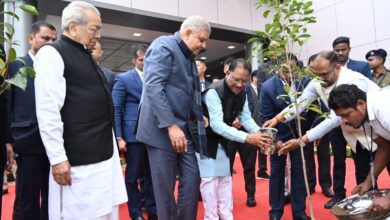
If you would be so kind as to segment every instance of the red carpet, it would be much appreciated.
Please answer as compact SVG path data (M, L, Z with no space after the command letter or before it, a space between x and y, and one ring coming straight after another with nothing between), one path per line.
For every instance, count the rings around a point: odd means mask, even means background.
M246 201L246 194L244 188L244 183L241 164L238 157L235 164L235 168L237 171L233 178L234 208L234 216L236 220L259 220L268 219L268 213L269 209L268 202L268 180L257 180L256 193L257 206L253 208L249 208L245 205ZM317 184L316 192L312 195L314 206L314 211L316 219L321 220L327 220L336 219L330 212L329 210L323 208L323 204L330 199L322 195L319 187ZM11 220L12 210L15 194L15 188L13 184L9 188L9 193L3 196L3 205L2 209L3 211L2 220ZM349 195L351 190L355 185L354 170L353 159L347 159L347 174L346 181L347 195ZM390 188L390 177L385 170L379 178L379 184L380 188ZM129 216L126 205L122 205L120 208L120 212L121 220L125 220L130 219ZM291 206L286 204L283 219L287 220L292 219ZM200 201L199 206L198 215L197 219L199 220L203 219L203 214L204 212L202 203ZM307 204L307 213L309 216L309 210Z

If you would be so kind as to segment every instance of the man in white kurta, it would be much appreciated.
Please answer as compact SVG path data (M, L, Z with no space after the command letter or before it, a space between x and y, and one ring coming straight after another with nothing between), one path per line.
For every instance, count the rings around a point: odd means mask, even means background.
M63 10L62 25L63 33L58 42L43 47L36 56L34 67L36 71L35 88L37 117L41 135L51 166L51 173L49 183L49 219L73 219L77 220L104 219L119 219L118 212L118 205L127 201L127 196L116 144L109 115L101 117L93 111L109 112L110 103L110 95L106 94L104 98L96 97L93 91L88 94L94 100L82 99L78 97L88 97L85 93L95 90L102 94L107 93L108 89L100 68L94 63L88 49L94 45L100 36L101 24L100 15L97 9L89 3L74 1ZM76 126L67 122L75 119L84 122L80 115L86 116L84 124L93 124L87 129L81 129L69 137L69 132L74 132ZM90 109L97 103L106 107L103 109ZM79 100L80 106L69 106L74 100ZM82 71L72 75L69 71L74 68ZM100 144L95 140L100 140L104 136L104 145ZM98 115L97 119L88 118L88 115ZM105 126L105 132L101 134L99 128ZM93 125L95 121L103 121L104 125L100 123ZM73 79L72 88L67 84ZM78 60L73 57L81 57L85 60ZM74 138L78 138L76 144L72 142ZM92 158L90 162L86 162L85 158ZM83 75L84 68L89 75ZM90 133L97 130L97 134L91 135ZM65 112L75 112L70 116ZM86 77L78 79L78 75ZM97 82L92 86L90 82ZM101 153L101 157L94 157ZM92 64L86 67L85 63ZM58 50L58 48L65 48L64 50ZM78 137L79 133L85 135ZM89 112L83 112L86 108ZM88 147L89 152L84 150ZM73 144L71 149L69 143ZM69 62L72 58L74 62Z

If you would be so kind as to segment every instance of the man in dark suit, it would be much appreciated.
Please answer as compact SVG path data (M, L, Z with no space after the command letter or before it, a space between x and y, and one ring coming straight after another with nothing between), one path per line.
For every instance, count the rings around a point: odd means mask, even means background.
M246 87L246 91L249 109L252 114L252 117L259 126L262 126L260 111L260 88L258 82L259 79L257 78L258 70L256 70L252 72L251 77L251 83ZM263 179L269 179L269 176L267 172L267 157L259 148L258 153L258 166L257 177Z
M115 75L115 73L109 69L99 64L100 59L103 54L103 50L102 50L100 41L97 41L92 52L92 56L94 60L98 63L104 74L107 80L110 91L112 91L114 83Z
M197 212L200 180L199 171L194 149L194 140L191 136L189 121L198 121L197 127L199 136L198 142L202 153L206 152L204 123L201 102L199 77L196 68L194 57L204 50L211 31L209 23L200 16L192 16L184 20L179 31L170 36L162 36L153 41L145 55L144 70L144 84L137 124L138 126L136 139L146 144L150 163L154 190L159 218L172 220L181 219L195 220ZM179 192L176 206L174 194L175 181L177 172L179 173Z
M200 59L196 59L196 64L199 76L200 84L201 88L201 92L202 92L209 87L210 83L209 82L205 80L205 73L207 69L206 63L202 60Z
M5 94L3 93L4 94L0 94L0 171L4 171L5 167L10 165L13 163L13 154L12 145L8 144L5 143L9 143L10 139L9 129L9 125L7 117L6 103ZM2 204L2 200L3 190L1 190L0 193L0 216L1 218L2 208L1 210ZM0 183L3 183L4 179L4 175L0 175ZM0 86L3 82L3 78L0 77Z
M287 61L287 56L284 54L277 59L281 66L277 74L263 84L261 90L261 97L260 110L263 122L272 118L289 105L285 102L290 102L294 98L293 91L289 94L283 89L288 84L294 90L290 85L295 85L295 91L302 91L309 81L307 78L298 79L290 78L287 67L282 67L282 64L288 64L292 66L291 69L293 69L297 62L297 57L290 55L292 61ZM272 220L277 219L281 219L284 209L285 196L284 191L285 177L286 155L274 154L270 156L271 165L270 186L269 192L270 196L269 201L271 208L269 215ZM305 212L306 194L302 166L302 159L300 149L289 152L291 163L291 198L293 217L294 220L302 220L309 219ZM275 128L279 131L276 135L277 146L290 139L297 136L296 121L294 120L287 124L278 124ZM301 121L303 131L307 130L310 126L312 116L306 115L301 116L307 119ZM277 97L281 95L287 95L286 101Z
M115 117L115 127L119 150L125 153L126 163L126 175L125 179L128 198L128 205L129 213L132 219L137 220L143 219L142 214L142 194L140 190L139 181L142 177L143 181L142 189L145 197L145 203L148 215L148 219L157 219L157 213L153 190L152 179L151 179L149 162L146 149L146 145L136 140L135 133L135 128L139 105L142 93L143 79L143 62L147 46L142 44L133 46L130 52L132 61L135 66L134 68L116 77L114 87L112 92Z
M332 44L333 48L333 51L337 54L338 60L338 61L342 66L346 66L347 68L357 72L359 72L365 76L370 79L372 79L372 75L370 67L368 63L364 61L359 61L353 60L349 58L349 54L351 50L350 43L350 39L347 37L342 36L335 39Z
M9 106L10 124L12 136L14 143L14 152L19 155L16 159L18 170L17 168L16 194L13 213L13 219L48 219L48 183L50 166L39 131L37 120L35 105L34 78L27 75L27 86L25 91L13 86L7 95L8 99L6 104ZM49 23L38 21L32 25L31 32L28 36L28 40L31 45L30 49L26 55L22 58L25 63L24 65L19 61L15 61L9 65L8 74L11 76L15 75L22 67L33 67L33 61L36 54L43 45L51 43L56 40L57 36L56 29Z

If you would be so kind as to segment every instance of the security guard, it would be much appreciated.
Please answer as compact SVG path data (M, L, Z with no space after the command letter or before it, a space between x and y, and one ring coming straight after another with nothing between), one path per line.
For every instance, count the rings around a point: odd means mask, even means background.
M379 49L375 50L375 49L368 52L365 57L371 67L371 68L373 72L373 79L372 79L378 86L382 87L389 86L390 84L390 70L385 68L384 64L386 60L387 53L384 49Z

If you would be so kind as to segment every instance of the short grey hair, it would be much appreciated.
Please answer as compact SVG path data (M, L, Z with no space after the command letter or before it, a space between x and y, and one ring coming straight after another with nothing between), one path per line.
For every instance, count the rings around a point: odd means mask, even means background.
M62 22L61 26L63 31L68 31L69 29L69 25L71 22L75 22L76 24L83 25L88 23L88 20L85 15L85 11L88 10L92 11L98 15L100 16L100 13L96 7L89 3L82 1L73 1L64 8L62 12L62 18L61 22Z
M180 30L181 32L189 28L192 28L196 30L197 31L206 31L209 33L211 33L211 29L210 25L208 21L202 17L197 15L193 15L184 20L181 26Z

